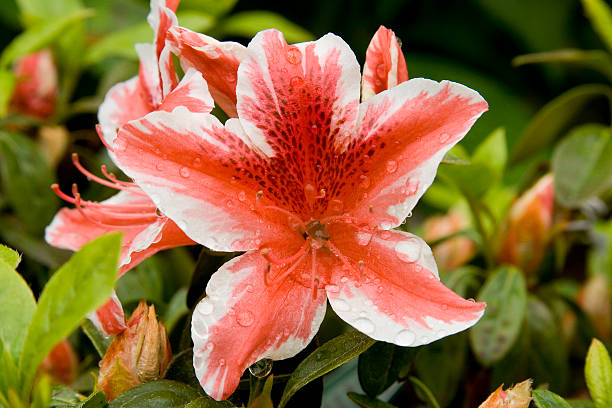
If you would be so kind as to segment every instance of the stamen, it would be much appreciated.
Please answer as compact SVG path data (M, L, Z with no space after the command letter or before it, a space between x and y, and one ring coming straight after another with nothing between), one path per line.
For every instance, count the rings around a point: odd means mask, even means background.
M339 215L335 216L326 217L320 220L321 223L333 223L338 222L347 221L356 227L360 231L364 231L372 234L376 233L378 229L370 224L370 220L363 218L354 217L348 216ZM356 224L366 224L365 226Z
M264 249L260 251L262 255L270 264L277 265L281 265L288 264L293 262L304 254L308 248L310 243L311 239L312 238L308 237L303 244L294 255L284 259L275 258L268 253L268 248L264 248Z
M117 183L108 181L101 178L93 174L83 167L79 160L78 154L73 152L72 157L73 163L78 170L87 177L92 180L102 185L119 190L128 190L133 192L137 194L145 195L145 193L138 190L134 190L133 188L129 188L121 185Z
M304 231L306 230L306 226L302 220L298 216L291 212L285 209L278 207L279 206L264 205L259 201L263 195L263 191L258 191L256 198L256 209L265 210L273 210L281 213L285 215L295 222L297 226L298 226Z
M105 164L101 165L101 170L104 176L111 181L118 184L122 185L126 187L139 187L135 184L136 183L123 181L118 179L115 174L111 173L108 173L106 166Z
M361 280L361 275L360 271L356 270L352 264L351 264L349 259L343 254L341 252L336 246L331 243L331 241L326 242L326 246L333 254L339 258L345 267L346 267L355 273L358 279Z
M318 280L319 279L315 278L316 272L316 252L313 248L311 251L311 280L312 296L313 300L316 300L318 291ZM315 286L315 282L316 280L316 284Z
M103 135L103 132L101 131L101 127L98 123L95 127L97 133L100 139L103 144L110 152L114 152L114 149L108 144Z
M114 209L124 212L130 212L128 211L147 213L149 214L155 210L155 206L151 203L150 205L146 204L104 204L80 199L81 205L85 207L93 207L97 209L103 210L107 213L112 213ZM61 191L58 184L53 184L51 188L57 196L63 200L76 205L76 198L68 195Z
M302 253L298 260L286 270L278 276L271 279L268 278L268 274L270 273L271 269L270 264L268 264L268 268L264 274L264 282L267 287L278 281L283 279L292 273L301 263L307 254L311 247L308 247L306 252Z

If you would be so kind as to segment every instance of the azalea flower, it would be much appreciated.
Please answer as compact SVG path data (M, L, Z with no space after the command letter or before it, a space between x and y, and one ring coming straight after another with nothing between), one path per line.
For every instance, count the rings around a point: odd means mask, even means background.
M81 165L77 156L73 154L73 161L76 167L91 180L117 190L118 194L101 203L83 200L74 185L71 196L60 191L57 185L52 187L60 197L76 205L75 209L61 209L46 230L46 240L51 245L76 251L86 243L103 234L120 230L124 233L120 262L120 276L148 257L161 250L194 244L173 221L158 211L156 206L136 184L119 180L102 167L105 178L96 176ZM179 84L171 59L170 51L164 47L166 31L177 22L174 11L178 5L177 0L153 0L151 4L151 11L147 19L155 31L154 44L136 44L140 59L139 75L125 82L115 85L107 94L99 112L100 125L98 129L102 142L107 146L112 160L117 130L130 120L138 119L155 110L172 110L179 105L197 112L210 112L214 105L207 90L195 87L202 75L194 70L188 70ZM126 328L122 307L116 296L112 296L106 304L88 316L105 335L117 334Z
M52 52L48 48L34 53L30 54L20 59L15 65L13 70L17 80L11 103L14 110L40 119L45 119L52 115L55 109L56 105L58 90L57 70L53 58Z
M119 129L114 151L119 167L143 189L159 209L195 241L215 251L247 251L219 268L206 287L207 296L196 306L192 320L195 371L205 391L217 400L228 397L235 389L244 370L260 358L283 359L295 355L311 341L325 314L327 299L340 318L373 338L405 346L419 346L472 326L482 315L486 305L463 299L440 283L431 250L419 236L391 229L401 224L429 185L444 154L463 137L488 105L477 92L457 83L412 79L401 83L403 55L389 58L400 47L383 27L375 36L367 54L365 74L364 86L378 92L377 80L392 87L360 103L360 68L353 53L344 41L331 33L314 42L288 45L278 30L258 32L238 65L235 97L237 117L222 124L214 115L192 112L178 105L173 111L156 111ZM206 44L207 38L200 36L202 47L187 64L198 58L223 57L218 44Z

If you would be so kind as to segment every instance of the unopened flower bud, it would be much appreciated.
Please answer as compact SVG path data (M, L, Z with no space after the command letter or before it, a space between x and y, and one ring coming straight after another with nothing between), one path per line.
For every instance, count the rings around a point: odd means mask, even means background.
M42 119L46 119L52 114L55 109L57 99L58 89L57 71L51 51L47 49L26 56L20 59L14 66L14 72L17 78L12 103L13 109L21 113Z
M171 348L164 324L157 322L154 306L147 306L143 300L133 313L127 323L127 329L114 338L100 364L100 375L98 381L98 386L106 395L109 401L121 394L143 383L162 378L171 359Z
M49 375L52 383L57 384L70 384L75 380L78 370L78 360L77 356L68 340L64 339L54 347L41 363L39 367L39 373L45 373Z
M540 179L533 187L522 195L511 207L501 235L498 257L499 263L507 263L519 266L527 275L533 272L539 267L550 239L550 230L553 222L554 196L553 176L549 174Z
M526 408L529 406L531 399L531 386L532 380L528 379L507 390L503 390L501 386L490 395L478 408Z
M462 236L457 236L448 239L436 245L432 249L433 253L439 268L446 271L452 270L468 262L475 255L475 245L473 241L466 237ZM455 210L451 210L447 215L431 217L426 220L424 224L424 237L426 241L431 242L439 240L461 231L469 226L469 220L466 215L459 211Z

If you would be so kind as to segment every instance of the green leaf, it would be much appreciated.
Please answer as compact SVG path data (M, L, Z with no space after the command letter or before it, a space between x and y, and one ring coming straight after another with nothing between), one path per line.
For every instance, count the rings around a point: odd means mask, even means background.
M5 69L0 69L0 118L4 117L8 112L10 102L13 95L14 88L16 83L16 78L12 71Z
M273 404L271 394L274 381L274 376L270 374L265 380L262 391L252 400L254 401L249 401L248 408L273 408Z
M292 43L310 41L315 39L312 34L278 14L267 11L246 11L234 14L223 20L218 27L223 34L229 36L239 36L247 38L252 38L257 32L271 28L275 28L282 32L288 43Z
M484 365L489 366L502 359L513 345L518 335L526 312L527 296L526 284L521 271L514 267L509 266L500 268L488 278L477 297L479 301L488 303L484 316L470 331L470 341L475 354Z
M358 367L359 382L363 390L370 396L374 397L382 393L398 379L402 373L407 372L406 367L411 364L415 353L415 349L396 346L396 345L384 342L376 342L375 344L359 356Z
M201 394L194 388L179 382L167 380L158 380L160 381L149 382L132 389L121 395L109 403L109 408L170 408L183 407L188 403L201 397Z
M440 408L440 406L430 389L421 381L415 377L409 377L410 380L414 386L418 396L425 402L426 402L428 407L433 408Z
M4 193L15 213L29 231L39 233L42 229L52 218L58 206L58 199L49 187L53 182L52 173L49 167L36 144L24 135L15 133L0 132L0 171L1 183Z
M318 348L300 363L289 379L283 392L278 408L283 408L288 402L291 397L300 389L310 382L358 356L374 344L376 341L357 331L354 331L338 336L327 342Z
M532 391L532 396L536 406L539 408L571 408L568 402L558 395L550 391L541 389L537 389Z
M4 346L1 337L0 339L0 406L5 405L8 407L10 406L7 402L9 392L12 388L13 393L19 386L19 373L15 361L11 356L8 349Z
M582 0L583 6L585 9L587 15L590 20L593 27L609 50L612 51L612 11L608 5L602 0Z
M441 163L447 164L464 165L469 165L470 161L457 155L451 151L450 151L445 154L445 155L442 160Z
M512 62L514 66L519 66L527 64L540 63L570 63L596 70L607 76L612 81L612 55L604 51L598 50L590 50L586 51L577 49L562 49L560 50L522 55L514 58Z
M103 358L111 342L111 339L105 338L102 334L89 319L85 319L81 325L82 330L87 336L90 340L101 358Z
M0 244L0 261L4 262L8 267L12 269L16 269L21 260L21 256L14 250L4 245Z
M84 8L83 7L81 0L56 0L52 1L44 0L16 0L16 2L22 15L22 18L27 25L47 19L62 16L76 12Z
M39 364L54 346L74 330L87 313L102 305L109 298L115 283L122 234L111 234L100 237L84 246L63 266L51 277L41 294L25 339L20 361L20 367L23 373L24 395L28 393L33 378Z
M612 363L606 347L597 339L593 339L588 351L585 364L585 378L589 392L597 408L607 408L612 407Z
M591 124L576 128L558 145L553 153L552 162L552 168L555 179L555 195L560 203L568 207L576 207L587 200L597 196L612 186L612 129L596 124Z
M32 403L30 408L45 408L49 407L51 400L51 390L50 377L44 374L35 384L32 394Z
M165 374L165 379L177 381L187 384L197 389L201 389L200 384L195 374L193 363L193 348L190 347L173 356L173 358L168 367Z
M181 318L189 313L186 303L187 293L187 288L183 287L176 292L169 301L166 311L162 320L165 323L168 333L171 333L175 325Z
M151 43L153 36L153 32L150 26L145 22L112 32L106 35L99 41L88 48L84 58L84 62L85 66L97 63L108 57L120 57L134 59L138 59L134 46L137 43Z
M0 260L0 299L0 309L3 311L0 314L0 340L4 347L9 353L13 361L18 361L26 334L27 329L30 323L36 307L36 303L33 295L28 285L19 273L14 270L16 263L14 257L18 255L13 251L12 257L8 252L8 248L2 246L4 258L12 262L8 263Z
M495 180L493 184L500 179L503 174L507 159L506 133L504 128L500 127L492 132L475 150L472 156L472 163L486 165L491 171L488 176Z
M107 403L105 394L101 391L97 391L91 395L76 407L81 408L106 408L108 404Z
M377 399L364 395L358 394L350 391L347 395L349 398L359 406L365 408L395 408L395 406Z
M0 67L6 68L12 62L21 57L39 50L56 40L67 29L72 25L81 20L92 15L91 10L78 10L76 12L54 18L48 18L35 25L23 32L13 39L11 43L5 48L0 57Z
M596 98L606 97L612 102L612 88L606 85L590 84L575 87L548 102L533 118L520 137L511 157L510 164L514 164L533 156L552 144L562 133L583 111L586 105Z
M177 18L180 26L198 32L205 32L212 28L216 22L216 18L212 15L208 13L203 12L194 10L187 10L183 11L179 11L177 14ZM181 9L184 5L183 2Z
M589 400L579 399L568 399L567 401L570 405L573 408L596 408L593 402Z
M238 0L181 0L180 10L195 10L217 17L221 16L229 12L233 8L237 1Z
M217 401L211 398L206 396L202 396L190 402L183 407L186 408L231 408L236 407L228 401Z

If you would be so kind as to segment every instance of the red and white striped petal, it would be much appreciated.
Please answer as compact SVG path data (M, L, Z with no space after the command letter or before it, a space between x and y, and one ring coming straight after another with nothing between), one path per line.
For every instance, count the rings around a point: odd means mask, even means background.
M187 108L190 112L209 113L214 107L214 102L210 94L206 83L203 78L201 73L193 68L189 68L185 73L179 84L167 95L158 109L170 112L179 106Z
M488 109L488 105L476 91L456 83L445 81L440 82L419 78L407 81L389 90L373 96L361 104L356 137L347 150L346 155L354 158L346 165L354 168L352 178L346 182L347 190L343 207L357 216L370 219L384 230L397 226L409 215L417 201L433 181L439 164L445 153L465 135L479 116Z
M307 346L316 333L325 314L327 298L321 293L313 300L312 289L302 286L290 278L266 287L263 277L268 262L258 253L250 252L228 262L212 276L206 290L208 296L197 305L192 318L192 337L194 344L194 368L201 385L210 396L218 400L227 398L236 388L245 369L262 358L281 359L292 357Z
M340 37L329 33L316 41L291 45L287 44L281 32L272 29L258 33L248 46L249 57L241 63L238 71L237 100L238 113L245 131L261 150L271 156L278 155L288 160L297 154L297 161L303 166L310 167L306 155L318 156L331 151L350 137L356 120L360 93L359 86L360 79L359 66L351 49ZM309 145L326 151L310 152Z
M163 95L160 78L159 62L154 45L152 44L139 43L134 45L139 57L139 77L141 86L143 90L143 98L149 106L154 108L159 106L163 99Z
M178 4L170 4L174 9L168 8L165 0L151 0L151 10L147 19L155 34L154 41L155 55L160 75L157 79L160 84L162 99L172 91L177 86L178 80L174 67L170 51L165 45L168 30L172 27L178 24L177 18L174 11Z
M262 203L274 204L272 195L266 194L257 200L260 191L266 190L267 177L274 172L269 163L253 150L237 119L230 119L224 127L214 115L193 113L179 106L173 112L157 111L140 120L127 123L119 132L115 153L123 171L136 181L162 211L166 215L175 221L188 236L211 249L221 251L231 251L255 249L267 242L276 241L279 237L296 235L283 213L261 207Z
M119 334L127 328L125 315L124 314L121 303L116 295L115 291L113 291L110 299L102 306L95 311L89 313L87 317L94 325L106 337L108 337Z
M126 81L117 84L110 89L106 95L104 100L99 109L98 114L98 119L104 140L105 144L112 147L117 133L117 129L127 122L144 116L154 109L144 97L145 94L140 82L139 77L134 77Z
M169 218L156 216L154 204L143 194L138 194L128 191L122 191L111 198L100 203L104 207L90 207L86 205L81 210L64 208L59 211L45 231L45 239L52 246L76 251L85 244L106 233L121 231L123 235L120 259L120 275L135 266L147 257L152 255L160 250L174 247L195 244ZM149 212L137 213L125 208L134 205L141 205L147 207Z
M366 59L363 72L362 87L362 102L372 96L408 80L408 73L404 56L399 43L393 31L381 25L370 42L366 54Z
M431 250L424 241L414 235L398 231L380 231L366 240L359 233L340 227L332 234L332 240L339 250L353 262L360 265L361 279L341 271L336 271L334 278L336 285L328 285L327 292L332 308L346 322L374 339L393 343L402 346L416 346L429 343L474 325L484 313L485 304L465 300L443 285L438 279L436 266Z
M217 104L231 117L237 117L236 104L236 86L238 66L247 54L247 49L239 43L231 42L220 42L215 39L175 25L169 30L167 38L167 47L180 57L181 63L184 69L192 67L200 71L207 82L211 93Z

